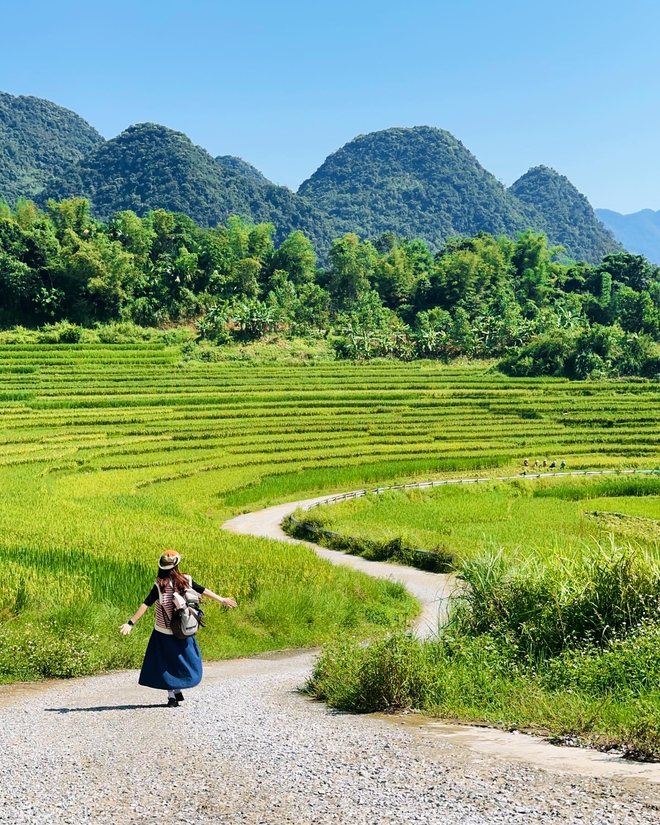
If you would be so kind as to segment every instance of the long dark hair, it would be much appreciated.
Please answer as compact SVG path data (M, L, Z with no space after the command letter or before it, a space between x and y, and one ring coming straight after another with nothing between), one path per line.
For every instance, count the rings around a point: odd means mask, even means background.
M157 583L162 592L171 582L175 591L184 596L187 589L189 589L189 580L184 574L180 572L177 565L170 570L166 570L158 569Z

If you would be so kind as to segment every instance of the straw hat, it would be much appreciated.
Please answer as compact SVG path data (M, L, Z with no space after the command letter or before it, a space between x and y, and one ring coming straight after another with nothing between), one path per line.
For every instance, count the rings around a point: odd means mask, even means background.
M179 564L181 559L180 555L174 551L168 550L161 555L158 565L160 570L167 571L171 570Z

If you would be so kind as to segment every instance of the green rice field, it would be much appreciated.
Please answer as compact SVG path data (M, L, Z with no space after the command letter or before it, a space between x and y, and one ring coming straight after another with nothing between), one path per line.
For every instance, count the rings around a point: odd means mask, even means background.
M579 383L551 379L515 380L490 372L483 364L448 366L431 363L270 363L253 360L208 363L185 360L179 348L146 343L137 345L58 345L12 344L0 346L0 553L4 569L0 582L0 678L4 680L73 675L138 664L151 623L146 617L129 639L120 639L116 630L144 598L154 578L154 561L165 546L175 548L184 556L184 567L209 588L238 599L241 609L228 614L210 607L202 645L207 658L241 655L268 649L321 644L329 639L384 634L414 612L415 606L400 587L328 566L307 549L224 533L220 526L231 514L318 493L413 479L518 471L524 456L565 457L571 469L650 467L659 463L658 384L640 381Z
M319 508L298 517L323 528L360 541L382 543L399 542L405 547L431 551L450 561L453 568L459 570L466 561L491 553L501 554L507 564L518 565L531 558L548 562L558 558L580 557L599 546L633 541L660 561L660 471L658 475L620 476L526 479L488 482L484 484L382 492Z

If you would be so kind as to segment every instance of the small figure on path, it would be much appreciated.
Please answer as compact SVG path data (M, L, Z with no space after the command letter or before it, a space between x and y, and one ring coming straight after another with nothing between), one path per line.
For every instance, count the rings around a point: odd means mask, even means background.
M180 554L167 550L159 559L157 579L150 593L131 619L120 627L120 632L127 636L150 606L156 603L155 626L148 644L138 682L144 686L168 691L168 707L176 707L184 699L182 689L197 686L202 678L202 660L195 634L180 638L174 635L171 626L176 604L188 601L186 593L190 591L210 598L231 609L236 608L237 604L233 599L220 597L197 583L189 576L179 571Z
M556 469L557 465L557 464L556 460L553 460L550 465L550 469Z
M565 470L567 465L566 464L565 460L562 460L560 465L560 469L563 470Z

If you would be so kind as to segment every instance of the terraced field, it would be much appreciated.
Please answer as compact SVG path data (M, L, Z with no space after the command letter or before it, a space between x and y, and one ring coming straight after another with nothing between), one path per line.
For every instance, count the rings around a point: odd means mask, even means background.
M6 571L0 582L0 679L71 674L136 663L143 648L147 622L122 645L114 639L115 625L142 600L153 577L152 561L165 545L179 549L195 577L242 602L239 615L213 613L204 644L208 656L228 656L287 645L316 644L335 633L369 633L387 628L412 606L400 588L328 568L307 551L245 537L227 537L219 527L230 513L308 494L418 477L519 469L524 456L564 457L571 468L655 466L660 449L657 407L660 385L643 382L570 383L562 380L510 380L479 366L448 367L436 364L279 364L186 362L176 347L145 345L9 345L0 347L0 555Z
M422 549L419 562L456 570L470 560L496 552L511 566L531 560L550 562L558 558L583 557L592 549L633 542L660 561L660 472L649 473L574 477L549 474L545 476L491 481L474 485L383 491L296 514L305 529L320 533L321 542L370 556L387 554L387 547L405 556L406 549Z

